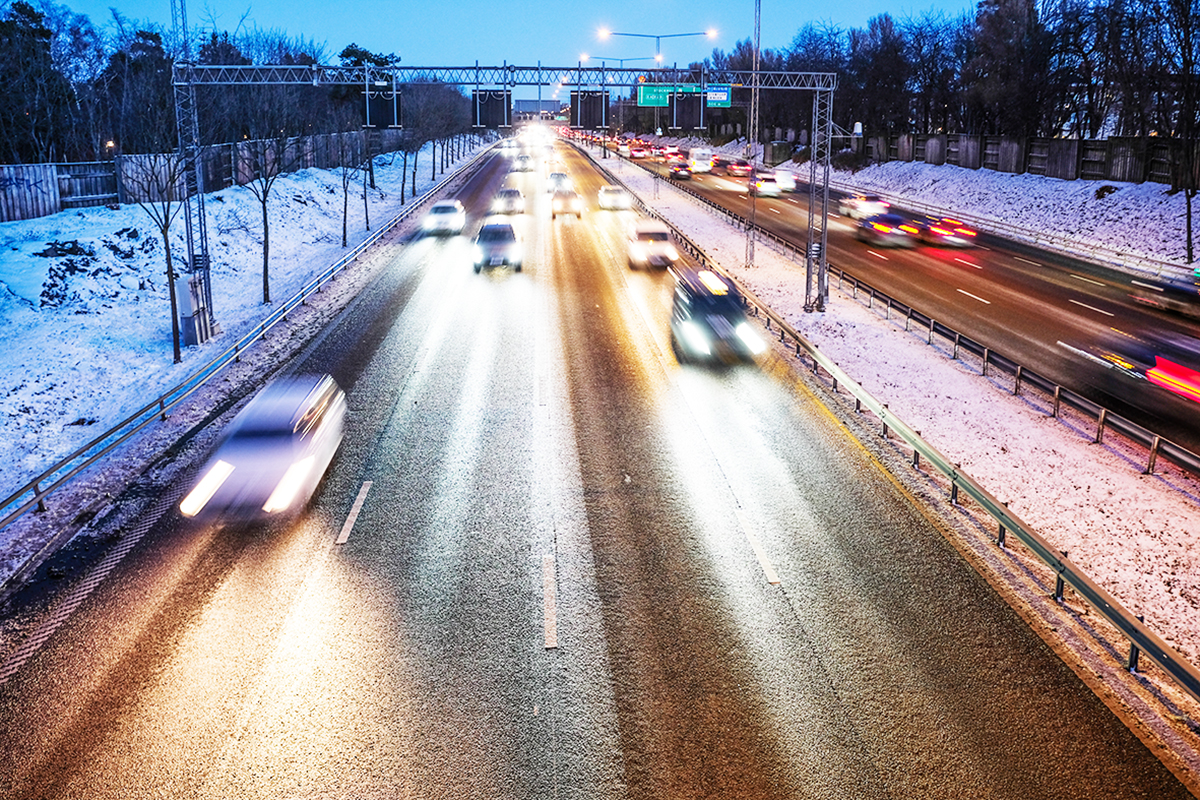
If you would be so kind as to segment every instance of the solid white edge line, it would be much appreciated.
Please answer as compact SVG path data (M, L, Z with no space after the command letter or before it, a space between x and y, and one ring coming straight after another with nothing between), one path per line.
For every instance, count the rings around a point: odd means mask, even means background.
M780 585L780 580L773 567L764 549L752 529L741 508L736 506L734 511L744 535L751 546L770 585Z
M1106 315L1110 317L1115 317L1114 313L1100 309L1073 299L1069 299L1070 302L1098 313Z
M544 637L544 649L557 649L557 625L555 579L555 557L551 555L544 555L542 561L543 583Z
M991 301L989 301L971 293L961 289L957 289L958 292L986 304L991 304Z
M336 543L340 545L347 542L354 524L361 510L368 492L373 484L373 481L365 481L360 489L347 518L344 523Z
M1081 281L1089 283L1098 286L1105 286L1105 284L1101 282L1076 274L1070 272L1070 276Z

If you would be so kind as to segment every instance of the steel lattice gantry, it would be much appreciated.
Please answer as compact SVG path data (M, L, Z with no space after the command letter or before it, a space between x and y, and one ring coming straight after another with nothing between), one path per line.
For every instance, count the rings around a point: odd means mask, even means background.
M837 85L836 73L661 68L643 69L575 66L571 67L530 66L378 67L314 65L284 66L198 65L187 62L175 62L173 76L181 155L188 165L187 189L197 197L194 208L189 201L186 215L190 270L199 276L210 325L214 325L209 274L209 256L204 215L195 94L197 85L377 85L424 85L435 84L486 87L548 86L554 84L607 87L633 87L646 84L705 87L716 83L739 88L757 85L759 89L805 90L814 92L811 171L809 185L809 237L806 264L806 310L823 310L828 294L826 257L828 194L832 133L832 94ZM820 202L821 214L814 212Z

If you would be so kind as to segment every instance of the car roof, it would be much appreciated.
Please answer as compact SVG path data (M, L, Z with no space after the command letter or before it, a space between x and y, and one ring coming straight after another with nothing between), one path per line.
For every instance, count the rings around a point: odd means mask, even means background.
M649 219L643 219L635 222L635 230L638 232L647 232L656 231L669 232L669 228L663 223L657 220Z
M714 271L705 269L681 269L676 272L676 277L678 282L687 286L693 293L704 296L740 298L740 293L733 281Z
M236 430L240 432L261 431L291 431L295 429L311 402L310 398L314 398L337 386L329 375L307 375L277 379L267 384L239 413L236 419Z

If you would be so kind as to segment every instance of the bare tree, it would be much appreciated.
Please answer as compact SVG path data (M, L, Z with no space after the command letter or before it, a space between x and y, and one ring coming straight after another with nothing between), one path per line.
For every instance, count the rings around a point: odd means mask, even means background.
M152 153L127 156L118 159L119 178L125 188L126 196L134 200L152 221L162 241L171 312L173 356L175 364L181 361L180 331L176 285L177 274L174 266L169 232L172 224L182 208L186 190L184 179L186 163L177 153Z

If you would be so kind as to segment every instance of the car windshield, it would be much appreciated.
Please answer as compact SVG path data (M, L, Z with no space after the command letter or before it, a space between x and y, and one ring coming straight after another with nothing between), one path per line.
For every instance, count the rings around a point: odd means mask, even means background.
M638 240L643 241L669 241L669 234L665 232L653 231L647 231L645 232L639 232L637 235Z
M436 214L450 214L457 213L457 208L450 206L435 206L431 209L431 213Z
M496 226L488 226L481 229L477 239L481 242L496 242L511 241L515 239L515 235L512 229L508 227Z

